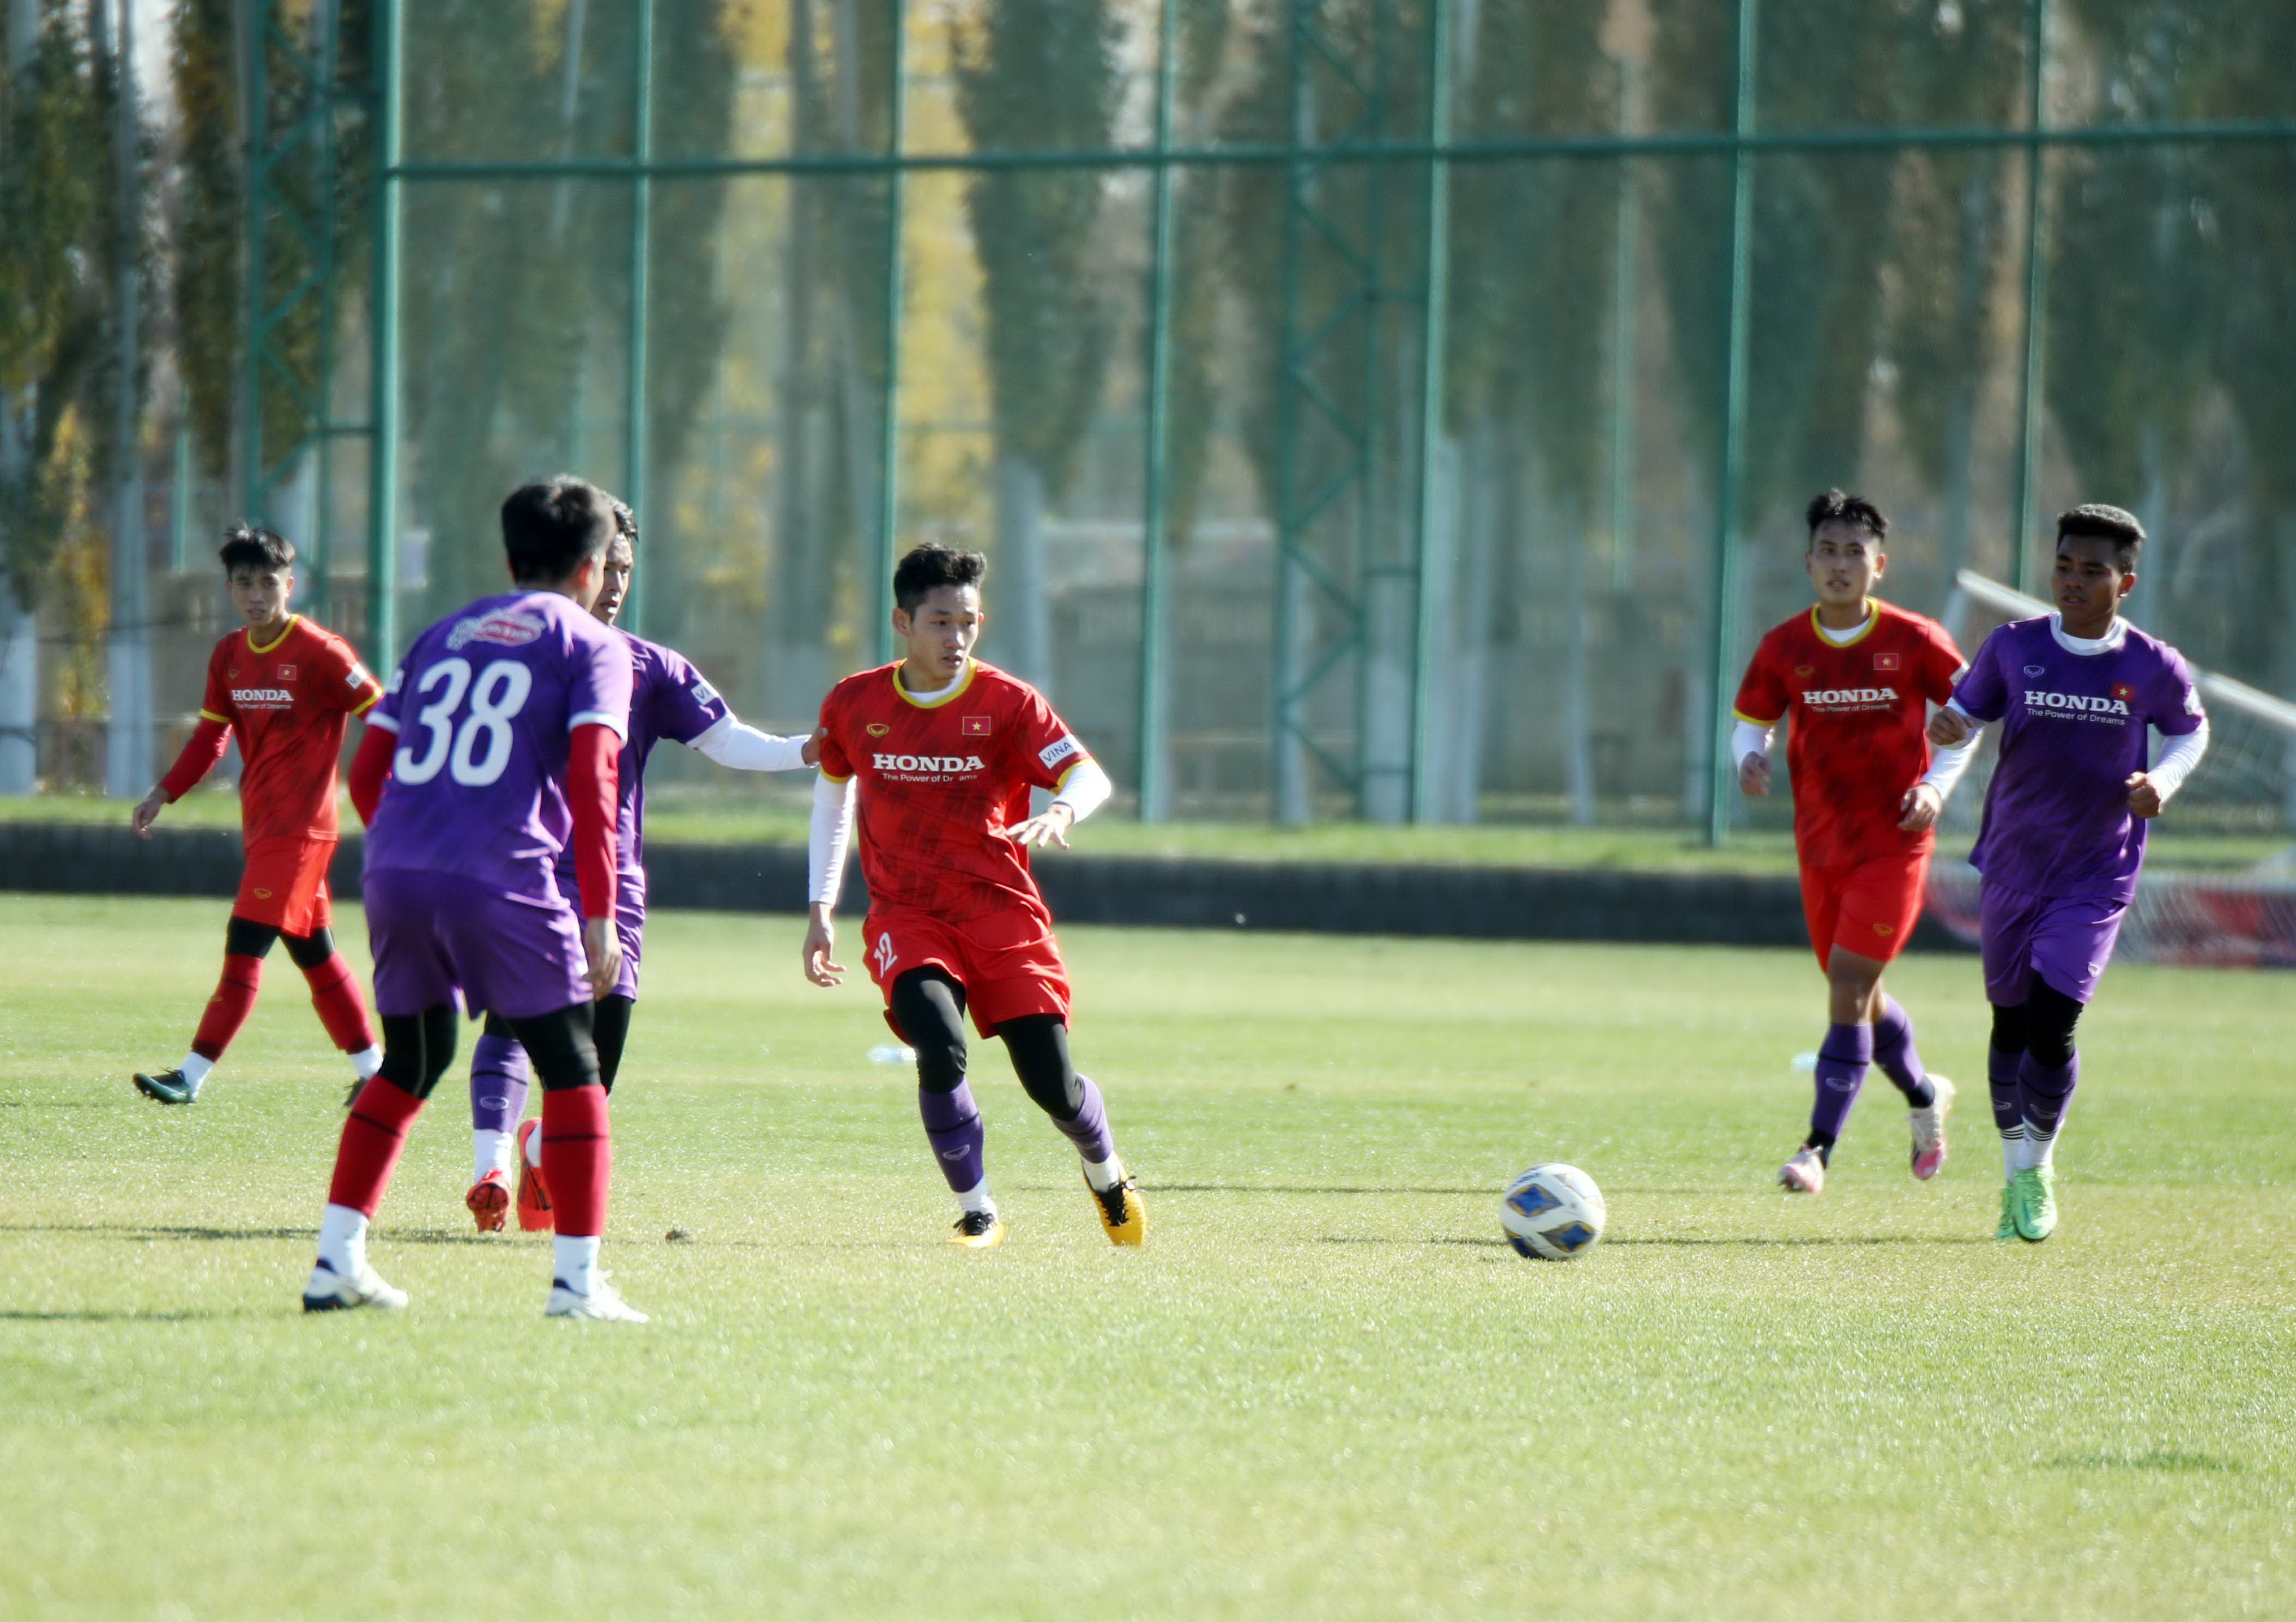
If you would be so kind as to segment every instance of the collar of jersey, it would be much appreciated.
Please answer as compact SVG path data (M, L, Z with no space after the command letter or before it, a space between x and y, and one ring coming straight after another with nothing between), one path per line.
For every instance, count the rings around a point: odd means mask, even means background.
M911 692L901 681L898 666L892 672L891 679L897 692L906 702L922 709L931 709L941 707L959 697L967 690L978 669L978 660L968 659L963 676L954 685L932 696L921 698Z
M279 647L291 632L299 618L299 614L290 613L279 635L267 644L257 645L254 641L251 627L245 632L249 651L255 656L266 655Z
M2095 639L2082 639L2072 636L2063 629L2061 613L2054 612L2049 616L2049 627L2053 639L2066 651L2080 656L2094 656L2116 651L2125 643L2128 622L2117 614L2104 636Z
M1878 625L1881 616L1881 603L1877 600L1869 602L1869 612L1865 624L1856 634L1844 641L1836 641L1818 619L1820 610L1815 605L1810 611L1810 622L1814 631L1827 646L1839 649L1853 646L1866 638Z

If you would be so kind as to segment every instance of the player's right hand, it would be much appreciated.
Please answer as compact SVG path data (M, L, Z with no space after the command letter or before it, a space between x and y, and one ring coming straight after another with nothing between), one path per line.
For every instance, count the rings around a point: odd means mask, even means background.
M1750 798L1765 798L1768 795L1772 767L1767 756L1760 753L1750 753L1741 761L1738 776L1741 791Z
M160 791L156 789L133 809L131 815L131 824L139 837L149 839L150 830L159 813L169 801Z
M583 924L583 943L586 963L585 979L591 988L594 1001L603 997L611 990L619 975L621 954L619 935L611 918L585 918Z
M833 923L825 908L816 906L809 913L808 927L801 951L803 971L807 979L815 985L826 987L840 985L846 969L833 961L834 939Z
M1959 712L1948 708L1939 708L1930 718L1926 730L1928 740L1935 747L1948 749L1957 748L1970 736L1972 729L1970 721Z

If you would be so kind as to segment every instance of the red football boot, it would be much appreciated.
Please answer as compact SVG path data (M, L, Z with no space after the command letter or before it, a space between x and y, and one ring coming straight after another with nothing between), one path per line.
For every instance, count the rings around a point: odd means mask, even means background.
M522 1231L550 1231L554 1226L551 1203L539 1168L532 1164L529 1151L530 1138L540 1130L541 1123L537 1117L522 1121L516 1131L518 1174L516 1201L519 1225Z
M490 1169L472 1185L466 1195L466 1206L473 1216L477 1230L481 1233L496 1233L504 1231L512 1195L507 1177L501 1169Z

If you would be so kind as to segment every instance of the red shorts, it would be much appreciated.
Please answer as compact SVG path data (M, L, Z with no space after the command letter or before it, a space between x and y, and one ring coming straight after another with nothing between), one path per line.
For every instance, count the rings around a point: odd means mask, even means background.
M1029 1014L1051 1013L1066 1021L1071 991L1050 924L1040 915L1020 906L955 924L918 909L873 906L863 924L863 938L869 973L890 1002L893 984L902 974L923 966L939 966L961 985L976 1029L986 1038L1005 1021ZM888 1007L885 1018L897 1035L907 1041Z
M233 911L234 916L275 927L287 936L303 937L332 922L325 875L336 848L336 841L270 838L251 843L246 848L245 868Z
M1928 852L1894 854L1846 865L1801 868L1800 887L1811 944L1823 967L1835 949L1884 962L1891 961L1903 948L1921 914L1929 857Z

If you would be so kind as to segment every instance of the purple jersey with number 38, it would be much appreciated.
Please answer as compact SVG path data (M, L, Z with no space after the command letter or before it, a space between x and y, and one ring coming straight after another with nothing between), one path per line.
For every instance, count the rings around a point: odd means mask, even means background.
M2204 714L2189 668L2175 649L2120 620L2111 646L2092 653L2069 648L2060 639L2054 615L2011 623L1991 633L1956 686L1953 702L1977 721L2002 721L1998 763L1986 797L1980 834L1970 859L1990 884L2037 897L2094 898L2124 905L2133 898L2145 841L2145 823L2128 807L2126 779L2149 766L2147 726L2173 737L2197 730Z
M529 590L483 598L435 623L417 638L367 722L398 734L391 773L366 840L365 869L453 872L496 893L561 904L568 897L554 872L571 831L564 781L571 731L583 724L603 725L627 740L633 675L627 641L561 594Z

